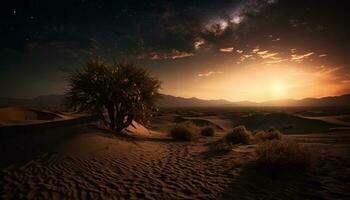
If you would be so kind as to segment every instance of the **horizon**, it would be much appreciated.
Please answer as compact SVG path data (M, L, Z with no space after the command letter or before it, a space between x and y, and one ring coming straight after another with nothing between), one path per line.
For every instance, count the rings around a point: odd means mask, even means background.
M243 100L239 101L224 99L206 99L193 96L190 97L178 96L170 94L160 93L162 95L171 96L175 98L193 99L194 98L199 100L210 101L227 101L230 103L235 103L246 102L253 103L257 104L266 103L277 101L284 101L286 100L299 101L307 99L318 99L344 96L346 95L350 95L350 93L346 93L338 95L329 96L315 97L307 97L299 99L290 98L280 99L276 99L264 101L257 101ZM48 96L62 96L66 95L62 93L61 94L57 93L59 94L43 94L28 98L20 97L6 97L0 96L0 100L2 97L2 99L7 98L12 99L29 100L34 99L39 97ZM287 104L284 106L288 106Z
M338 20L348 18L347 1L339 1L335 3L325 0L316 2L310 1L261 0L238 0L229 2L225 1L180 2L173 1L163 2L102 2L84 1L78 2L62 1L51 4L44 1L30 2L24 4L7 2L3 8L1 21L4 27L0 32L0 57L0 86L1 96L13 98L33 98L41 94L63 93L67 85L65 80L67 72L82 67L91 57L99 56L107 61L131 61L143 66L163 82L161 93L188 98L194 97L206 100L222 99L234 102L241 101L261 102L288 99L320 98L350 93L350 61L347 54L349 42L350 26L348 20Z

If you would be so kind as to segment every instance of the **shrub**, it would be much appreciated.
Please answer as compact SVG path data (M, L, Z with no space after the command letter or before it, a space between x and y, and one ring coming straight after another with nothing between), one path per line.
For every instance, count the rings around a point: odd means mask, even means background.
M283 169L291 169L289 168L298 169L304 169L310 166L312 162L312 157L309 151L308 151L302 146L295 141L287 140L273 140L262 143L258 146L256 150L257 158L256 163L257 167L265 169L272 172L277 172Z
M201 128L200 132L202 136L214 136L215 132L215 128L211 126L206 126L202 128Z
M261 142L260 141L276 140L280 140L282 137L282 133L280 133L280 131L274 128L271 128L266 131L259 131L255 133L254 137L255 141Z
M245 126L237 126L230 132L226 134L225 138L224 138L227 143L232 144L247 144L249 143L252 136L251 137L251 132L246 129Z
M185 141L190 141L194 139L197 135L199 131L197 126L192 123L193 122L188 121L180 124L178 124L176 125L170 129L170 135L174 140Z
M221 140L220 140L215 143L211 144L208 148L207 154L208 153L210 155L223 155L231 151L233 147L233 145L231 144L229 144Z

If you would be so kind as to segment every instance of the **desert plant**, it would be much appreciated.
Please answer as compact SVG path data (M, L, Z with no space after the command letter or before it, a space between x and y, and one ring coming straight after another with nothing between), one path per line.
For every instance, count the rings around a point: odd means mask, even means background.
M215 128L211 126L204 126L206 127L202 127L200 131L201 135L204 136L214 136L215 134Z
M170 129L170 135L174 140L185 141L190 141L192 140L198 135L199 129L196 125L189 121L187 121L176 125Z
M255 141L259 142L271 140L280 140L282 137L282 133L278 130L274 128L271 128L266 131L261 130L256 132L254 135L254 137Z
M267 170L272 172L276 172L280 170L293 168L296 169L304 169L310 166L313 160L310 152L302 146L296 142L291 140L273 140L262 143L257 147L256 152L257 155L256 166Z
M119 132L130 125L133 119L143 124L148 123L148 118L155 109L155 100L159 95L160 81L150 75L148 71L131 63L120 64L120 63L111 65L100 59L92 59L84 66L78 70L72 72L69 76L68 81L69 87L66 93L66 105L70 108L81 111L90 112L96 115L101 119L108 123L111 129ZM109 119L105 120L104 113L106 109Z
M247 144L250 142L252 135L251 137L251 132L246 129L245 126L236 126L238 127L233 128L230 132L226 134L225 138L224 138L227 143L232 144Z

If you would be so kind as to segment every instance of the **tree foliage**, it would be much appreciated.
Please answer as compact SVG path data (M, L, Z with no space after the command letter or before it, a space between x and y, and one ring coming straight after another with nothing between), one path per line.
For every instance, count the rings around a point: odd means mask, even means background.
M133 119L142 124L147 124L149 117L156 108L155 103L156 98L159 97L159 90L162 83L156 78L151 76L146 69L139 67L132 63L123 63L109 64L100 59L91 59L87 64L80 69L71 73L68 79L69 86L66 95L66 105L70 108L81 111L90 112L96 115L109 124L110 128L119 132L130 125ZM105 119L104 114L107 110L108 120Z

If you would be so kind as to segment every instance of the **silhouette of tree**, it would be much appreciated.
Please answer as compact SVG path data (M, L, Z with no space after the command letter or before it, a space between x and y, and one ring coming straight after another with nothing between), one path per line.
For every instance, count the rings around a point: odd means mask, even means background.
M139 67L132 63L118 63L111 65L100 59L90 59L84 67L71 73L68 78L68 89L66 93L66 104L69 108L81 111L90 112L97 116L104 121L108 123L111 129L119 132L130 125L134 120L142 124L148 124L148 120L152 113L156 108L155 103L156 98L159 97L159 90L162 83L156 78L151 76L146 69ZM105 111L107 111L109 121L104 116Z

